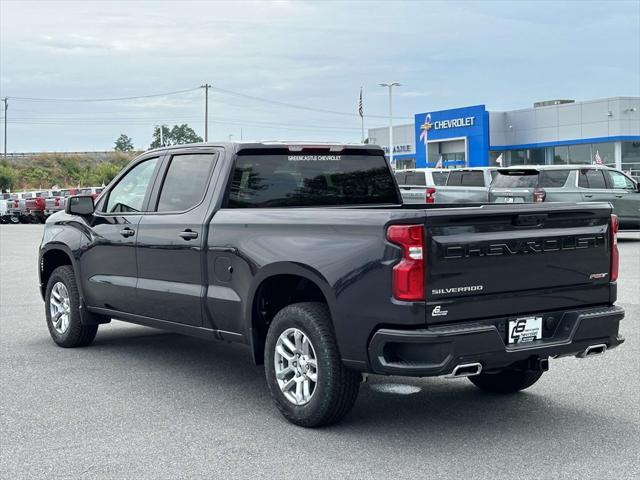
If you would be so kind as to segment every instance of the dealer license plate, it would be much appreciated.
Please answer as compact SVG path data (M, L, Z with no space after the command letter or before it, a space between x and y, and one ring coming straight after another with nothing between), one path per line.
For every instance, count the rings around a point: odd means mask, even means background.
M525 317L509 321L508 328L508 343L511 344L517 343L518 344L531 342L542 338L542 317Z

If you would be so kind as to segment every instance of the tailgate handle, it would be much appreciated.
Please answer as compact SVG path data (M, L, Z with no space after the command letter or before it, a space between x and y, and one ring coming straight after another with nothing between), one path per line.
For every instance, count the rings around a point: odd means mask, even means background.
M538 226L542 224L547 218L548 214L524 214L518 215L515 219L514 224L517 226Z

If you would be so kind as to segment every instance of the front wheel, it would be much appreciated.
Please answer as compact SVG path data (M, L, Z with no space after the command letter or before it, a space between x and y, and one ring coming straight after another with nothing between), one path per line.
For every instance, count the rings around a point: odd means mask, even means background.
M542 370L537 371L527 370L508 369L495 373L483 373L468 377L471 382L479 388L484 391L503 394L514 393L528 388L537 382L543 374Z
M45 309L48 329L52 338L57 345L68 348L86 346L92 343L97 333L98 325L82 325L79 308L80 302L78 290L74 272L71 266L62 266L55 269L48 280L45 299Z
M316 427L337 422L349 412L355 403L359 389L360 375L344 366L340 358L328 309L325 304L308 302L290 305L282 309L274 318L267 333L264 362L268 387L278 409L292 423L305 427Z

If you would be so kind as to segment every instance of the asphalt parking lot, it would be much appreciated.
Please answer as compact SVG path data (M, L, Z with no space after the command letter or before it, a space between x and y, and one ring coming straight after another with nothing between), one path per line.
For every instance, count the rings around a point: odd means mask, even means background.
M551 369L530 390L507 398L484 394L466 380L420 379L374 377L363 387L353 412L339 425L317 430L306 430L287 423L272 405L261 368L252 365L247 349L241 346L213 343L115 321L100 328L94 346L80 349L58 349L49 338L37 284L36 260L42 225L1 225L0 230L0 475L2 479L35 478L437 478L441 479L592 478L631 479L640 475L640 233L620 234L621 261L618 302L628 310L621 329L628 341L621 347L597 358L551 360Z

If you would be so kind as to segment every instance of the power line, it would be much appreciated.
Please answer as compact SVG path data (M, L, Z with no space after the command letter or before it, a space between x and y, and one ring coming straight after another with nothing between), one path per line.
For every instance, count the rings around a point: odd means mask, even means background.
M289 103L245 94L217 87L211 87L212 90L222 93L252 100L273 104L290 108L316 112L330 114L353 117L359 117L358 113L345 112L298 105ZM365 116L372 118L381 118L388 119L388 115L377 115L371 114ZM412 119L412 117L394 117L398 119Z
M101 98L47 98L25 97L15 96L9 97L13 100L40 102L99 102L122 101L151 98L182 94L198 90L199 86L194 88L167 92L155 94L143 95L127 97Z

